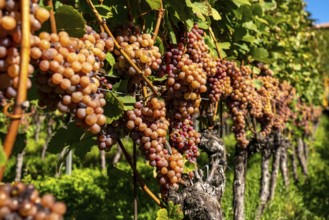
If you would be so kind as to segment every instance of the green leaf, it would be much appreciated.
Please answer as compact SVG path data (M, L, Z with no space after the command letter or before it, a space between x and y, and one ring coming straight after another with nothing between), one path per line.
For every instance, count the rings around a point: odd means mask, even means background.
M105 98L107 102L105 106L104 107L104 114L106 115L107 119L107 123L109 123L109 124L116 120L117 120L123 115L125 107L124 105L113 92L107 92Z
M212 8L211 10L211 14L214 20L221 20L221 17L219 13L216 9Z
M152 10L153 9L159 9L161 5L161 0L145 0Z
M80 12L75 9L71 6L65 5L63 5L56 10L55 16L58 33L60 31L67 31L71 38L72 37L77 37L77 38L81 37L86 33L85 31L85 27L86 23Z
M48 145L47 151L50 153L57 154L59 153L67 146L73 145L79 143L81 139L81 137L84 133L83 129L79 128L74 122L72 122L67 125L67 127L62 127L59 129L57 131L52 137Z
M72 147L73 150L74 148L74 154L81 158L84 158L87 153L90 152L91 148L96 145L97 145L97 142L95 138L92 138L94 135L92 137L84 138L76 144L75 143Z
M264 58L267 58L269 55L268 51L264 48L252 48L251 53L252 57L256 60L261 61L267 60Z
M205 16L203 15L208 15L208 9L205 4L198 2L193 3L189 0L184 0L186 1L186 5L191 8L194 14L203 21L205 21Z
M114 57L112 53L108 52L107 54L106 52L106 57L105 57L107 62L113 67L116 62Z
M164 208L162 208L157 211L157 216L156 220L169 220L168 213L168 211Z
M258 16L262 17L264 13L263 10L262 6L259 4L253 4L253 14Z
M114 8L110 7L109 7L103 4L101 5L95 5L95 7L100 15L103 19L108 19L113 17L112 9Z
M1 138L0 140L0 166L2 166L6 164L7 160L3 147Z
M255 87L257 90L261 89L261 88L263 85L262 81L257 79L254 79L253 82L254 89Z
M239 7L242 5L251 5L250 1L248 0L232 0L233 3Z
M234 39L237 41L241 40L246 34L247 36L247 30L244 28L241 27L237 29L236 30L234 34Z
M230 42L220 42L219 44L218 42L219 48L224 49L230 49L231 45Z
M120 102L124 104L124 109L125 111L134 109L134 105L136 102L136 101L135 97L127 95L128 96L119 96L117 97Z
M165 50L162 39L158 36L157 37L155 43L156 46L158 46L159 50L160 53L163 54L165 53Z
M128 81L127 79L123 79L118 82L114 84L113 83L112 90L116 92L127 93Z
M188 173L193 171L197 169L197 164L195 163L190 162L184 158L184 164L183 173Z

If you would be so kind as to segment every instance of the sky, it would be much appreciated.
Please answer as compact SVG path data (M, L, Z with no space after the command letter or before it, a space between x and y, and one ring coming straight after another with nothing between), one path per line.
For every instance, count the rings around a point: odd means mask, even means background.
M329 22L329 0L305 0L305 1L307 4L306 10L312 14L311 18L314 19L316 24L326 23Z

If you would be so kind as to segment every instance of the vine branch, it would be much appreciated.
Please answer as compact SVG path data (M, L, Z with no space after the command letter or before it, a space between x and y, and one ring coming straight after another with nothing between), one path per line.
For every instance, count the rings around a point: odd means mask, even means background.
M19 81L17 95L13 113L15 115L22 115L24 110L23 107L23 103L25 102L27 95L28 70L30 59L30 0L21 0L22 29L22 33L21 50L20 54L21 58L20 65ZM10 157L16 138L19 126L21 121L20 117L16 118L13 118L8 128L8 132L5 138L4 145L4 151L7 159ZM2 180L4 171L4 167L2 167L0 171L0 181Z
M51 8L49 12L50 14L50 21L51 29L52 33L57 33L57 29L56 22L54 14L54 9L53 2L52 0L48 0L48 3L47 3L50 8Z
M126 158L126 159L133 171L134 175L136 175L136 177L143 191L147 193L157 204L158 205L163 208L163 206L159 199L155 196L151 190L147 187L142 178L135 167L134 166L133 162L130 155L129 154L125 148L121 140L122 139L118 139L118 143L120 147Z
M162 0L160 0L160 7L159 11L156 25L154 31L153 36L152 40L153 38L153 41L155 41L157 37L158 33L161 23L162 18L164 13L163 4Z
M97 10L93 4L91 0L87 0L87 2L91 8L94 13L94 14L98 20L98 21L108 35L113 38L114 44L115 46L129 63L136 71L139 75L140 74L143 79L147 84L156 96L159 96L157 90L149 79L144 75L144 71L143 71L133 62L125 51L119 44L114 37L112 33L104 20L102 19Z

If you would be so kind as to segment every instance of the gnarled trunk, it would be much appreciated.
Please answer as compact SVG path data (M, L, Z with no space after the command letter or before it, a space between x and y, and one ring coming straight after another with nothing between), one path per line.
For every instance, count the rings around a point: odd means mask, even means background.
M255 219L260 219L261 215L262 215L266 205L269 194L270 178L269 166L270 162L271 154L270 142L268 139L265 144L261 149L261 153L262 159L261 168L260 195L260 201L257 210Z
M274 150L273 158L272 163L272 169L270 185L270 189L268 199L268 201L271 201L274 196L276 187L278 174L280 165L281 146L281 137L279 133L275 133L274 136L273 146Z
M234 171L233 201L234 213L234 220L243 220L245 219L244 212L244 207L245 185L246 179L247 157L247 150L243 149L238 146L236 148L235 160L234 163L235 164Z
M304 146L302 138L298 138L297 143L297 154L299 162L302 168L302 171L305 177L306 176L308 175L307 164L305 157L304 150Z
M169 191L168 199L174 201L172 202L181 204L186 219L191 220L219 220L223 219L223 215L220 203L224 192L225 182L226 154L225 148L221 140L209 130L205 130L202 135L200 146L202 148L207 152L209 160L209 165L205 167L210 169L208 173L208 169L205 176L204 171L201 169L195 171L194 180L188 179L185 182L185 187L180 192L174 191Z
M280 164L282 174L284 183L285 186L288 187L290 183L289 178L288 171L287 152L287 148L289 143L288 140L284 139L283 142L281 149L281 153Z

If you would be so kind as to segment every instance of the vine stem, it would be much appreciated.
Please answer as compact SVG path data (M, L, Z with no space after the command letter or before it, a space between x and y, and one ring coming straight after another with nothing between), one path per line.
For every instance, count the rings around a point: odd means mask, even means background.
M137 170L134 166L133 162L130 155L129 154L125 148L121 140L122 139L118 139L118 143L121 149L125 156L127 161L132 169L134 173L134 175L136 175L138 181L143 191L147 193L156 203L158 205L163 208L164 207L162 203L160 201L146 185Z
M54 9L53 2L52 0L48 0L48 3L47 3L50 8L51 6L50 12L49 10L50 16L50 21L51 29L52 33L57 33L57 29L56 22L54 14Z
M159 96L157 90L149 79L144 75L144 71L143 71L133 62L125 51L119 44L114 37L112 33L104 20L102 19L97 10L93 4L91 0L87 0L87 2L91 8L94 13L94 14L98 20L98 21L108 35L113 39L114 43L115 46L129 63L136 71L139 75L140 74L143 79L147 84L156 96Z
M215 43L216 49L218 53L219 58L222 59L222 57L220 51L220 47L219 46L216 38L214 32L213 33L211 26L210 28L210 25L208 29L210 34L212 38Z
M23 107L23 103L25 102L27 95L28 70L30 58L30 0L21 0L22 27L22 33L21 50L20 57L21 55L20 68L18 89L15 106L14 107L14 115L22 115L24 110ZM8 132L5 138L4 145L4 151L7 159L10 157L16 138L21 120L21 118L13 118L8 128ZM0 171L0 181L2 181L4 170L3 166Z
M159 30L161 23L162 18L164 13L163 5L163 1L161 0L160 0L160 7L159 11L156 25L154 31L153 36L152 40L153 38L153 41L157 41L156 40Z

